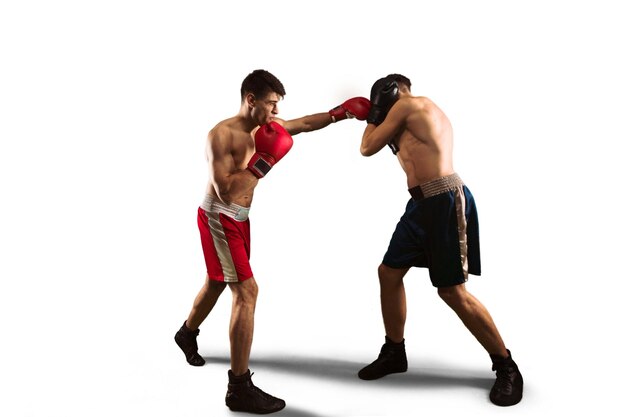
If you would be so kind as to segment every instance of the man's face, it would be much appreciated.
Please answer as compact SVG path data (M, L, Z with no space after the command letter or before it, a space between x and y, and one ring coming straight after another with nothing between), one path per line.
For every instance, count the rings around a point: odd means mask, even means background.
M254 101L253 116L259 125L268 123L274 119L278 114L278 103L281 98L277 93L272 92L261 98L258 98Z

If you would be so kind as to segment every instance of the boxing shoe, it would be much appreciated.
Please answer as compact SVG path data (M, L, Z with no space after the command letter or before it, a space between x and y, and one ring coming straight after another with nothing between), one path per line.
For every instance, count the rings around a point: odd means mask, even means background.
M404 342L396 343L392 341L386 336L386 342L382 347L379 355L377 359L369 365L360 370L358 374L358 378L365 380L375 380L392 373L397 373L406 372L408 368Z
M186 327L186 321L177 332L174 339L176 343L184 353L188 363L193 366L203 366L206 362L198 353L197 337L199 333L199 328L193 331Z
M490 392L490 399L493 404L500 406L511 406L520 402L523 394L523 379L517 365L513 360L509 351L507 350L509 356L506 358L496 355L490 355L493 363L492 370L496 372L496 380Z
M228 388L225 400L226 404L231 411L240 411L258 414L268 414L282 410L286 406L285 401L266 393L254 385L251 379L252 375L249 370L244 374L240 376L235 376L230 369L228 375L229 379Z

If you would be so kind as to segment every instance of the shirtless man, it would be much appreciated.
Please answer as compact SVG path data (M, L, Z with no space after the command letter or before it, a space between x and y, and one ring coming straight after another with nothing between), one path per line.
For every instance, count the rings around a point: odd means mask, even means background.
M175 335L175 341L184 353L188 364L201 367L206 361L198 354L197 337L200 325L210 313L226 286L230 288L232 295L232 306L230 326L230 348L231 368L228 372L229 381L225 404L232 410L263 414L278 411L285 407L285 401L265 393L253 384L248 366L253 334L255 308L258 288L249 263L250 245L250 228L248 216L256 185L289 150L293 142L291 135L321 129L333 122L350 118L365 120L371 107L368 99L361 97L353 98L327 112L319 113L288 121L277 118L279 102L285 94L284 86L275 76L264 70L255 70L244 79L241 88L241 104L238 114L218 123L208 134L206 150L210 176L204 200L198 210L198 223L207 271L206 281L196 297L187 319Z
M495 405L506 406L517 404L522 399L523 383L522 375L504 343L488 311L464 286L469 274L480 275L480 260L477 211L473 197L454 170L452 158L453 136L450 121L438 106L426 97L415 97L410 92L411 81L401 74L391 74L373 83L371 94L371 107L360 148L362 154L369 157L389 145L406 174L409 192L412 196L391 238L388 249L378 269L382 315L387 339L376 361L360 370L358 376L365 380L377 379L389 374L407 371L407 361L404 344L404 329L406 317L406 300L403 278L411 267L427 267L433 286L437 287L438 294L457 315L492 358L492 370L496 371L496 381L490 393L490 399Z

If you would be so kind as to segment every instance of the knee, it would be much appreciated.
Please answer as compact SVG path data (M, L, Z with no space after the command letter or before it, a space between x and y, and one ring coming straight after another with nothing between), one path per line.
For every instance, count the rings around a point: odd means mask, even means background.
M451 306L458 305L462 303L464 299L464 293L460 287L461 286L454 286L450 287L441 287L437 289L439 297L447 304Z
M380 264L378 268L378 274L379 280L381 284L388 282L392 279L392 273L391 269L383 264Z
M255 304L258 294L258 287L256 282L252 279L242 282L234 284L230 284L233 294L233 302L237 304Z
M397 269L391 268L381 263L378 268L378 274L380 285L397 285L402 283L406 270Z
M389 275L389 268L383 264L380 264L378 268L378 273L379 279L383 279L385 277Z

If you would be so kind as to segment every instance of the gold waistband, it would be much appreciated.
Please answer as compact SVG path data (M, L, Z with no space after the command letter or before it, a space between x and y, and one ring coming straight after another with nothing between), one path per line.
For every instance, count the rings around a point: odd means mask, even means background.
M418 186L410 188L409 191L414 200L420 200L444 193L465 185L457 173L453 174L432 180Z

